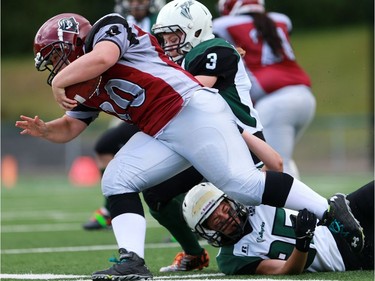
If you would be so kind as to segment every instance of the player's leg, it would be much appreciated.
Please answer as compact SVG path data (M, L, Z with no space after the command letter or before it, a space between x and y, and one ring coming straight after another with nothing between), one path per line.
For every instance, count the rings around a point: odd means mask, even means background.
M363 186L357 190L347 195L347 199L349 200L352 211L354 216L360 221L362 226L369 229L369 230L373 231L374 221L374 181L371 181Z
M188 271L198 269L209 266L209 257L207 252L201 247L195 234L193 234L183 218L181 205L185 194L192 187L201 182L203 178L201 174L197 172L195 168L191 167L170 179L158 185L143 191L143 195L146 202L150 209L151 214L161 225L165 227L181 246L184 251L177 254L173 263L160 269L161 272L178 271Z
M120 150L112 161L108 165L104 173L102 181L102 189L104 196L108 197L112 219L112 226L119 250L120 257L120 261L111 268L93 273L92 278L96 280L110 279L112 275L123 279L135 278L134 279L150 278L152 275L144 265L144 247L146 228L146 222L141 201L137 192L158 184L168 178L177 174L190 167L190 164L182 157L170 149L154 138L140 132L132 137Z
M283 162L284 171L296 178L299 178L299 173L297 167L291 164L294 145L294 139L295 135L293 126L290 124L290 120L286 119L282 116L282 112L285 110L278 100L278 96L273 94L260 99L255 106L258 112L264 128L263 131L267 143L281 155Z
M315 112L315 99L308 87L301 85L296 85L282 88L263 98L255 105L258 112L264 128L264 134L267 141L283 158L285 172L291 175L295 178L299 178L299 171L293 159L293 153L296 144L311 122Z
M110 161L112 160L114 156L119 150L130 138L134 134L139 131L137 127L126 123L122 121L121 123L109 129L102 134L97 141L94 148L96 156L97 165L102 174ZM87 222L82 225L85 230L95 230L106 229L111 228L111 218L109 210L109 204L107 198L104 198L104 204L99 208L93 212L93 214Z
M203 91L199 91L191 99L186 107L163 131L159 137L167 146L171 145L177 152L188 160L205 178L231 197L245 205L258 205L262 203L278 207L284 207L296 210L301 210L306 208L315 213L317 217L326 223L330 223L335 216L345 227L346 231L350 233L347 237L348 241L359 238L363 235L361 229L344 200L330 200L329 205L326 199L302 182L284 173L261 173L255 166L244 141L239 133L235 124L234 117L225 101L218 95ZM204 120L204 122L193 122L196 120ZM333 212L327 212L328 208ZM222 102L217 101L221 98Z
M374 269L374 181L371 181L363 186L357 190L347 195L347 200L349 200L351 209L354 215L360 222L363 228L365 237L365 243L363 251L361 254L360 259L364 268L369 269Z

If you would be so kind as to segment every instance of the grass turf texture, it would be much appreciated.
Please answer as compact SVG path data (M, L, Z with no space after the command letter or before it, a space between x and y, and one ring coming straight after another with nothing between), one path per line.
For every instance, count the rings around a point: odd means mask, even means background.
M79 188L71 186L66 178L59 176L45 176L30 178L21 178L16 186L11 189L2 189L2 217L1 240L2 251L1 258L1 274L64 274L86 276L83 280L89 280L89 275L94 271L106 268L112 264L106 261L113 255L117 257L117 249L112 231L84 231L81 226L102 201L99 186L91 188ZM159 273L159 268L171 263L175 255L180 249L177 243L165 243L164 239L169 237L168 233L153 220L146 209L147 224L146 249L145 253L147 264L156 278L167 278L171 275L182 278L190 276L192 272L183 273L163 274ZM325 177L309 176L303 180L321 194L327 197L336 192L349 193L372 179L372 174L364 174L355 176ZM353 280L373 280L373 271L357 271L341 273L308 273L297 276L289 276L267 277L272 279ZM203 245L210 252L211 262L210 267L196 273L203 274L216 274L209 276L195 277L194 280L219 279L264 279L266 276L217 276L218 270L215 259L217 249L210 246ZM3 277L2 280L12 280ZM67 279L53 279L57 280L69 280Z

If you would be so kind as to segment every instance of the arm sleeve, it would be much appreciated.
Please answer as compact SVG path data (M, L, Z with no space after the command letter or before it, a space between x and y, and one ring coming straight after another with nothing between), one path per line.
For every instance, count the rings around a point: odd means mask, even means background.
M132 29L129 25L125 18L124 18L118 14L113 13L105 16L100 19L95 23L86 39L85 44L85 53L90 52L98 42L105 41L105 40L110 41L114 43L119 47L120 51L120 57L122 57L131 45L138 43L136 36L132 31Z
M85 123L88 125L94 121L99 115L99 111L95 109L91 108L88 107L82 104L80 104L74 108L70 111L66 111L66 113L65 114L70 117L73 118L77 119Z

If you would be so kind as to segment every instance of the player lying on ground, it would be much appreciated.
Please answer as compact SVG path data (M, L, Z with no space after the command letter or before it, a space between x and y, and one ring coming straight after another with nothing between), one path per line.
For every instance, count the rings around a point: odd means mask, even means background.
M353 253L350 248L339 234L339 225L332 225L329 230L326 226L316 226L316 216L305 208L298 212L283 208L279 208L263 205L247 207L231 199L213 185L209 183L203 183L196 186L187 193L183 205L184 217L191 229L196 232L214 246L221 247L217 259L219 270L228 275L239 274L297 274L305 271L314 272L360 270L374 270L374 180L346 196L354 215L360 221L366 236L365 249L360 253Z

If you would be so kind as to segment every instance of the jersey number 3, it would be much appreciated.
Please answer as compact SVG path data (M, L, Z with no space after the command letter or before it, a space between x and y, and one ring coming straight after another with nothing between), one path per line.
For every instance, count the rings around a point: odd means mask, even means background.
M215 53L210 53L207 55L207 59L210 61L207 63L206 62L206 67L207 69L211 69L212 70L216 68L217 62L217 54Z

